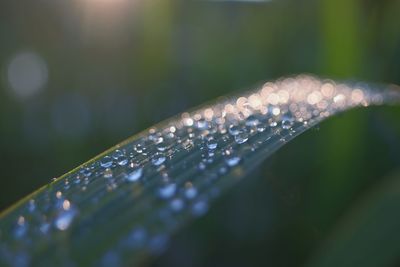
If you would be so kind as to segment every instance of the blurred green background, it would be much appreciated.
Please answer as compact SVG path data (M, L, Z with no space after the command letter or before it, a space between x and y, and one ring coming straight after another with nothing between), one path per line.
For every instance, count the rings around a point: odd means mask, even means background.
M263 81L298 73L310 73L336 79L350 79L400 84L400 0L274 0L270 1L160 0L60 0L15 1L7 0L0 3L0 211L30 192L124 139L166 118L219 96L246 89ZM177 234L167 252L156 262L155 266L293 266L316 262L328 243L348 252L347 257L354 257L355 266L380 266L368 259L368 255L382 264L378 256L385 258L387 266L400 265L399 242L389 242L385 236L400 237L384 226L388 219L399 228L398 207L385 206L381 221L365 226L379 237L354 241L358 244L375 243L376 247L364 247L359 250L346 250L339 238L349 232L354 233L357 223L377 214L361 208L362 203L377 202L398 187L400 173L400 107L381 107L353 111L330 120L292 142L216 203L209 215ZM323 266L346 266L332 260Z

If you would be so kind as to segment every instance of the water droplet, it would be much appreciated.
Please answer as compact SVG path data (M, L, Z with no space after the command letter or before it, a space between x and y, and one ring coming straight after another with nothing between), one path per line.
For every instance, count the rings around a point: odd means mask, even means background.
M27 233L28 229L28 225L25 219L25 217L21 216L19 216L14 230L14 237L18 239L21 238Z
M103 157L100 161L100 163L101 167L106 168L107 168L111 167L113 163L113 159L109 156L107 156Z
M294 123L293 119L285 117L282 120L281 124L283 129L291 129L293 127Z
M33 199L29 200L28 207L28 211L32 213L33 212L35 211L36 207L35 201L36 200Z
M145 149L144 145L139 143L139 144L134 145L134 150L138 153L140 154L144 152L146 148Z
M71 208L67 209L69 210L62 210L55 219L54 222L55 227L60 230L63 231L67 230L71 224L77 213L75 209Z
M118 165L123 166L127 164L128 162L128 158L126 156L122 156L118 158L117 161Z
M134 182L139 180L142 175L143 171L143 168L138 168L134 170L129 173L126 177L127 180L131 182Z
M126 239L125 242L126 245L132 248L142 246L146 240L147 234L146 230L144 228L140 227L133 229L129 234Z
M101 261L101 265L99 266L116 266L114 267L122 266L121 263L121 261L119 255L114 251L109 251L102 257Z
M157 143L156 148L157 150L162 152L166 150L167 148L167 147L163 142L158 144Z
M41 233L43 234L47 234L49 232L50 228L50 223L46 222L43 222L40 226L39 228Z
M158 193L159 191L159 196L164 199L167 199L171 197L175 194L176 190L176 185L175 183L172 183L165 185L160 188L159 187Z
M104 178L111 178L113 177L113 173L111 169L109 168L107 168L104 172L103 174Z
M239 156L230 155L226 157L226 162L228 165L228 166L232 167L238 164L240 161L241 160Z
M157 166L160 165L165 162L166 158L163 153L158 152L154 154L152 160L151 160L153 165Z
M242 144L248 141L248 137L249 138L247 133L242 131L243 132L241 132L234 136L235 140L236 143L238 144Z
M198 165L199 170L205 170L206 166L207 165L203 162L200 162Z
M208 127L208 123L205 119L201 119L197 121L196 124L197 128L203 130L207 128Z
M191 199L195 198L197 194L197 191L195 187L191 186L190 186L186 188L184 193L186 198Z
M250 115L246 120L245 125L246 123L246 126L254 127L256 126L260 123L258 118L254 115Z
M208 210L208 204L206 200L202 199L195 202L192 206L191 210L193 215L197 217L204 215Z
M239 126L237 125L230 125L229 128L229 130L228 130L230 134L234 136L240 133L241 131Z
M151 238L149 242L149 248L152 254L158 254L162 253L166 246L168 242L168 236L165 234L160 234Z
M212 150L216 149L218 145L217 141L212 138L208 140L206 145L207 145L208 148Z
M184 207L184 203L183 200L179 198L174 198L176 199L171 200L170 205L171 209L176 212L180 211Z

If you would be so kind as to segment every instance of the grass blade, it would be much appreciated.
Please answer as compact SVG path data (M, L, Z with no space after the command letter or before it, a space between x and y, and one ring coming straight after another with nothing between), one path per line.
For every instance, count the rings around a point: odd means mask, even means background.
M138 265L151 256L162 252L172 234L191 219L205 214L212 201L275 151L300 134L329 117L354 107L395 103L400 99L399 93L389 86L381 90L370 90L366 84L337 83L308 76L302 75L264 84L261 88L233 97L222 98L215 103L180 115L153 127L123 142L68 173L24 199L3 213L0 218L0 264L8 266L56 266L101 266Z

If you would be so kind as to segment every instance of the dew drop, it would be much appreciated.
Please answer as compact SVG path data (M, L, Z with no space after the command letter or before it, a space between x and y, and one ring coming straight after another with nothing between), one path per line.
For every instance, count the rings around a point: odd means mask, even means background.
M55 219L54 222L55 227L59 230L64 231L68 229L76 215L76 213L75 209L71 208L67 209L69 210L65 210L61 211Z
M109 168L107 168L104 172L103 174L104 178L111 178L113 177L113 173L111 169Z
M238 156L236 156L230 155L226 157L226 162L228 165L228 166L232 167L237 165L240 161L242 159Z
M245 124L247 125L245 126L250 126L254 127L258 125L260 123L258 118L254 115L250 115L246 120Z
M184 193L186 198L188 199L192 199L196 197L197 193L197 191L195 187L191 186L186 188Z
M230 125L229 128L229 130L228 130L230 134L234 136L240 133L240 127L237 125Z
M146 230L144 228L140 227L139 227L132 230L127 237L125 241L125 244L129 247L133 248L138 247L143 245L146 240L147 234Z
M156 153L155 153L151 161L152 161L152 164L156 166L160 165L165 162L166 158L163 153L158 152Z
M21 238L25 235L28 230L28 225L25 219L25 217L21 216L19 216L13 233L15 238L19 239L20 238Z
M144 152L145 150L145 149L144 145L139 143L139 144L134 145L134 150L138 153L140 154Z
M208 126L208 124L206 120L205 119L201 119L197 121L196 124L197 128L203 130L207 128Z
M109 156L107 156L103 157L100 161L100 163L101 167L106 168L107 168L111 167L113 163L113 159Z
M242 144L248 141L248 137L249 138L247 133L242 131L243 132L241 132L234 136L235 142L238 144Z
M174 183L169 184L165 185L160 188L159 188L158 192L160 197L164 199L167 199L171 197L175 194L176 190L176 184Z
M294 123L292 119L288 118L283 118L281 124L283 129L290 129L292 128Z
M208 204L206 200L197 200L192 206L191 211L194 216L198 217L204 215L208 210Z
M208 140L206 145L207 145L208 148L212 150L216 149L218 145L217 141L212 138Z
M181 211L183 209L184 205L184 204L183 200L179 198L174 198L176 199L171 200L170 205L171 209L176 212Z
M138 168L134 170L127 175L126 178L129 182L134 182L139 180L143 173L143 168Z

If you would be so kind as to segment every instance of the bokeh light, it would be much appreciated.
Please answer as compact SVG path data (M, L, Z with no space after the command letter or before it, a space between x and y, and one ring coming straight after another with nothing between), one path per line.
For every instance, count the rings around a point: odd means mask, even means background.
M29 97L39 92L46 84L48 80L48 69L46 63L42 57L37 54L33 52L20 52L14 56L8 65L7 72L7 79L10 87L15 94L19 97L24 98Z

